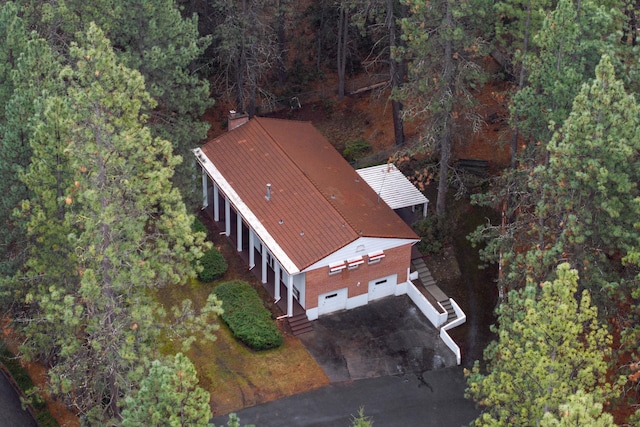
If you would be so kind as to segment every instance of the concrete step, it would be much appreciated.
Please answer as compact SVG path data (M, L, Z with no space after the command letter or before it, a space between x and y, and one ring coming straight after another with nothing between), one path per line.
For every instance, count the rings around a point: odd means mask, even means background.
M292 332L295 336L308 332L312 331L313 329L312 323L307 318L306 314L300 314L295 316L294 316L287 319Z
M454 310L450 301L446 300L447 301L441 301L440 303L443 308L447 311L447 318L445 323L447 323L457 318L457 316Z

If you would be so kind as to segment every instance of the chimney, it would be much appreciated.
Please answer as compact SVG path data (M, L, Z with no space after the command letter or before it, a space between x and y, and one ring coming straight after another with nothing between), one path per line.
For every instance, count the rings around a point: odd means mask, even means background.
M271 198L271 185L272 184L268 183L266 185L266 194L265 198L268 202Z
M229 131L234 129L248 122L249 118L246 113L238 113L234 110L229 111L227 131Z

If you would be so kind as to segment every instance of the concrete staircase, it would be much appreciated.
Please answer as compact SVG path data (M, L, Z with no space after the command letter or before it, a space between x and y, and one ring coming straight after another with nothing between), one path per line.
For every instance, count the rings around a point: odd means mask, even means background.
M301 313L287 318L289 325L294 336L300 335L313 330L312 323L308 319L305 313Z
M447 319L443 325L445 325L457 318L457 316L451 304L449 297L438 287L427 266L422 258L417 258L412 260L413 271L417 271L420 280L426 289L440 304L447 312Z

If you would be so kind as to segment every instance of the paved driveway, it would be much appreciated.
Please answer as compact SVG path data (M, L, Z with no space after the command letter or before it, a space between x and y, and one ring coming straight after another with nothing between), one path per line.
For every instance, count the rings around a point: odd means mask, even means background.
M300 336L301 340L332 381L331 385L246 409L237 412L242 424L254 424L258 427L279 427L284 426L307 427L349 426L361 406L365 415L372 417L375 427L455 427L467 425L480 414L473 403L464 399L465 381L462 368L456 365L455 356L439 338L439 333L406 296L384 298L362 307L321 317L313 323L314 331ZM228 416L220 416L213 420L216 425L226 425Z
M15 390L11 385L9 381L5 376L3 372L0 372L0 426L15 427L37 427L38 425L29 412L22 409L20 399Z
M456 366L422 373L418 375L408 374L365 379L334 384L315 390L242 410L237 412L242 425L253 424L257 427L347 427L352 424L353 416L357 415L359 408L363 407L365 415L372 418L374 427L455 427L466 426L480 414L473 403L464 399L464 391L466 384L461 367ZM228 419L227 415L213 419L216 426L225 426Z
M314 331L301 335L300 339L325 372L332 382L423 372L457 365L455 356L439 337L439 332L417 308L407 295L396 297L394 296L371 302L365 306L320 317L313 322Z

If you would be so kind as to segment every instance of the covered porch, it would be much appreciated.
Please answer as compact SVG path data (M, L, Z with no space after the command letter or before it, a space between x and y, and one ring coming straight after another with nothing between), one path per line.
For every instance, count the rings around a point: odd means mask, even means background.
M272 299L271 303L276 305L282 314L279 318L286 318L294 334L306 332L312 329L305 310L299 301L300 297L304 295L304 273L297 272L290 274L278 260L267 246L259 237L256 232L233 204L229 197L223 192L218 184L208 175L204 167L202 171L203 197L203 205L202 210L211 220L213 232L224 235L253 276L261 282L263 287Z

